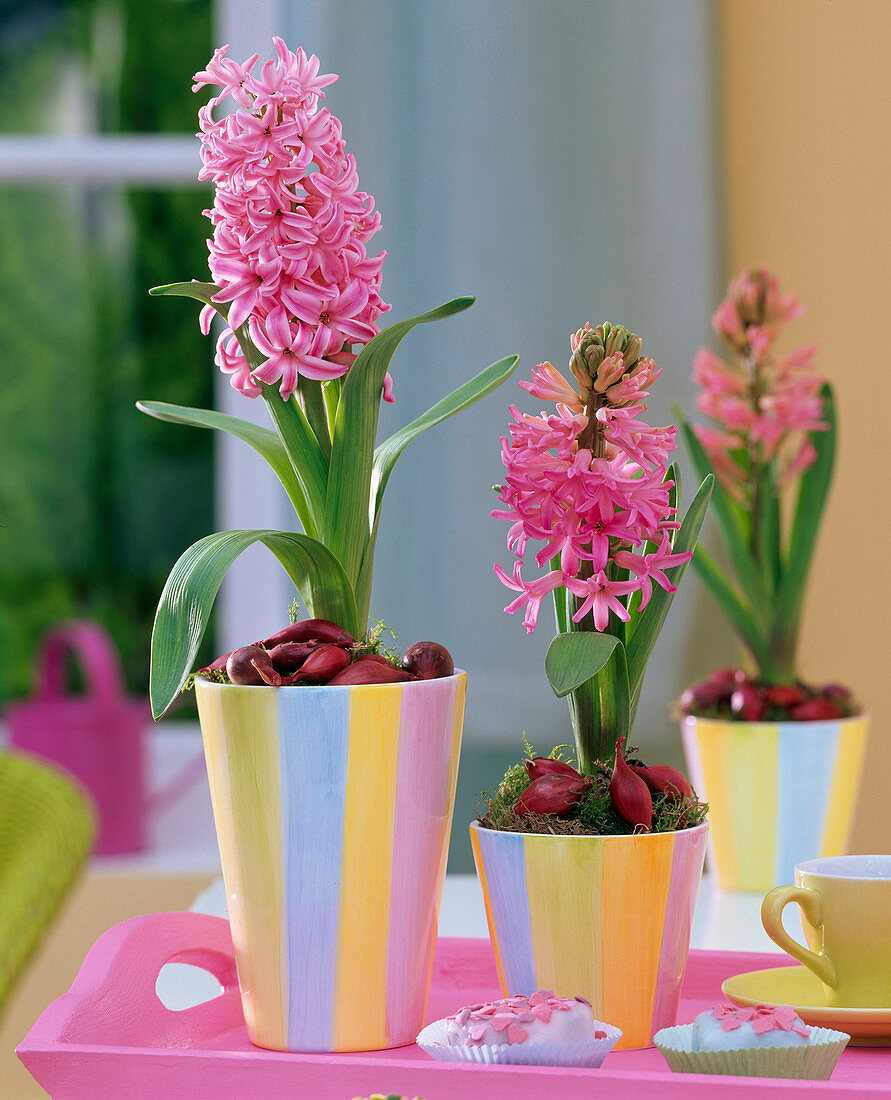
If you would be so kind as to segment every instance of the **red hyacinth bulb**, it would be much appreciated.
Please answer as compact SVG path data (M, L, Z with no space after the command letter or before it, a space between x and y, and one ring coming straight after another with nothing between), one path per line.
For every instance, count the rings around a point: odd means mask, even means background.
M844 711L832 700L818 697L810 699L791 709L790 716L793 720L805 721L834 720L843 717Z
M567 776L577 778L582 778L579 772L570 765L560 760L547 757L536 757L525 761L525 766L531 780L535 780L541 776L550 774Z
M655 794L663 794L669 801L676 802L680 801L684 798L693 798L693 791L685 776L677 769L669 765L656 765L649 767L637 765L633 769L635 774L642 778L651 792Z
M528 814L550 814L561 816L569 812L591 785L591 780L576 773L575 777L567 775L550 773L542 775L531 782L514 806L514 812L519 815Z
M646 783L626 762L621 750L621 746L624 738L617 740L613 773L609 788L611 802L618 815L630 825L644 828L649 831L652 825L652 796Z

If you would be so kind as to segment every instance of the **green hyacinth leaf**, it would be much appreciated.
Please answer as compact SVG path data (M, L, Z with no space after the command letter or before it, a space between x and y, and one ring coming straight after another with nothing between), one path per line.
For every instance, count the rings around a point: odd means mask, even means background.
M292 395L287 401L283 399L277 386L273 384L261 384L264 399L272 421L291 466L294 476L298 481L306 501L310 519L308 524L300 517L306 532L316 536L324 528L327 493L328 465L327 459L307 418L296 397Z
M220 288L213 283L196 281L180 282L151 288L148 293L153 296L171 296L188 297L207 305L212 305L223 317L227 316L229 303L214 303L211 298L220 292Z
M645 609L639 615L635 629L629 640L627 648L627 666L631 695L631 712L633 721L647 664L674 597L675 593L667 592L658 585L654 585L650 600ZM702 482L673 540L672 553L684 553L695 548L703 521L708 509L714 483L714 475L708 475ZM689 562L685 562L666 570L666 576L673 585L679 586Z
M251 545L261 542L274 553L295 584L310 616L329 618L359 638L366 624L358 621L353 593L340 565L328 549L316 540L302 534L269 530L235 530L208 535L188 548L175 564L164 587L156 614L151 643L150 693L153 717L160 718L178 695L191 671L220 585L234 560Z
M216 284L194 280L174 283L151 288L148 293L153 296L179 296L190 297L210 305L212 296L218 294L220 289Z
M749 648L760 668L764 668L768 660L767 641L754 625L752 616L739 594L733 587L712 557L702 546L696 546L693 562L697 574L725 613L745 646Z
M363 555L355 588L358 607L362 607L370 597L375 547L377 537L384 491L396 462L407 446L424 431L471 406L498 386L509 376L518 361L517 355L500 360L451 393L377 447L372 465L370 532Z
M331 457L327 487L326 523L322 538L340 561L348 578L353 582L357 580L371 533L370 498L374 449L383 382L393 355L400 342L415 326L450 317L470 307L475 299L467 297L454 300L416 317L393 324L379 332L360 352L345 378L332 435Z
M757 563L750 547L751 535L751 525L749 517L716 479L711 499L711 510L720 530L731 562L739 583L747 598L749 605L756 609L766 608L769 602L768 592ZM676 407L675 412L695 471L700 480L714 473L711 463L691 426Z
M616 646L620 644L619 639L612 635L596 632L574 632L557 634L550 644L545 657L545 672L553 691L558 698L563 698L598 674L608 662Z
M810 433L817 456L813 464L801 475L775 618L776 623L797 624L808 574L819 528L832 480L837 438L837 427L833 391L827 382L820 391L823 401L823 418L829 426L827 431Z
M759 522L758 527L759 557L764 581L773 601L780 587L782 575L781 542L781 515L779 495L774 486L775 470L776 464L772 462L768 482L768 490L762 493L759 505Z
M513 355L501 359L439 401L419 417L392 435L375 450L373 466L372 486L375 502L375 513L379 510L386 485L398 459L409 444L426 430L470 407L497 387L509 377L519 360L519 356Z
M215 411L152 401L138 401L137 408L148 415L165 422L222 431L248 444L268 463L285 489L306 531L312 534L312 525L307 509L306 501L285 449L275 432L236 417Z
M580 770L587 775L593 775L598 761L610 760L617 740L629 734L632 720L632 712L625 647L616 639L607 658L595 674L569 692L568 702L572 721ZM613 636L582 632L562 637L580 637L609 638Z

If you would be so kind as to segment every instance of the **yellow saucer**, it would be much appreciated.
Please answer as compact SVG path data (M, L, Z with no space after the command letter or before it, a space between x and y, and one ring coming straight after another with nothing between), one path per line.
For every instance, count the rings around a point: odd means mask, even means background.
M851 1045L868 1046L880 1046L891 1045L891 1008L844 1008L826 1005L823 985L813 972L801 965L754 971L734 976L722 982L722 992L736 1006L753 1006L759 1004L779 1004L792 1006L804 1022L814 1026L831 1028L851 1035Z

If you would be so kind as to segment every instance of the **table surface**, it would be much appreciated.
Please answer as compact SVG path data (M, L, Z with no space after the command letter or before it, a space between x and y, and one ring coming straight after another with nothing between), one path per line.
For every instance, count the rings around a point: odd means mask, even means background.
M719 951L776 952L778 947L766 936L760 921L761 895L724 892L715 888L706 875L702 882L691 937L691 948ZM444 937L487 938L488 932L480 884L475 875L446 875L439 924L439 936ZM159 998L169 1008L179 1010L201 1003L219 992L219 983L207 972L183 964L168 964L161 970L156 988ZM196 898L191 908L195 911L223 917L228 916L223 882L220 877ZM800 932L790 927L791 934L800 936Z

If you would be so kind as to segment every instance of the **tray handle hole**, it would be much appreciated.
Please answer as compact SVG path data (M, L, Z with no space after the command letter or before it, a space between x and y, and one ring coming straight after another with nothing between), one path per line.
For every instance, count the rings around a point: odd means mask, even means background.
M159 973L155 985L155 990L159 999L166 1008L173 1011L181 1011L212 1000L223 994L224 988L219 979L205 969L190 964L173 962L164 964Z

